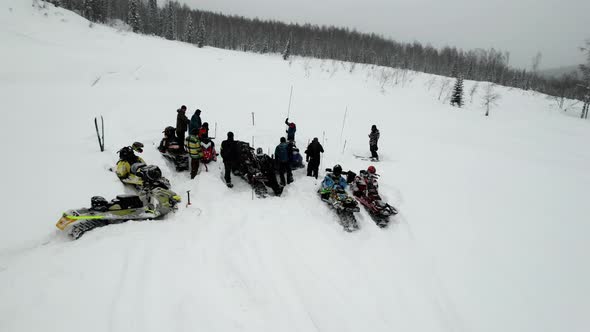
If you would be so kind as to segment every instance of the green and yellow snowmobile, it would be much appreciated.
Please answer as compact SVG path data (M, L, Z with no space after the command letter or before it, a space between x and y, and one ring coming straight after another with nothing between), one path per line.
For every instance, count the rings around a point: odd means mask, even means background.
M104 198L100 196L94 196L91 200L91 207L78 209L69 210L64 213L55 226L75 240L79 238L86 232L96 228L114 224L122 223L131 220L149 220L161 218L170 212L177 210L177 204L182 200L177 194L167 189L156 187L155 188L142 190L139 195L119 195L114 199L109 202Z

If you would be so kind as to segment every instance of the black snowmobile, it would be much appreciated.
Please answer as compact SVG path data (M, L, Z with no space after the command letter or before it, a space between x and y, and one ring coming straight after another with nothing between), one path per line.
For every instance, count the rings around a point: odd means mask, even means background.
M120 179L123 183L134 186L134 188L140 191L145 189L149 190L155 188L170 189L171 187L169 180L162 176L161 170L158 166L154 165L147 165L143 163L136 163L131 166L131 174L126 178Z
M122 223L131 220L148 220L160 218L172 211L176 210L181 198L170 190L159 187L142 190L139 195L119 195L114 199L109 202L104 198L100 196L95 196L91 198L91 207L69 210L64 213L55 226L65 232L70 237L75 240L79 238L86 232L96 228L114 224Z
M342 178L341 175L347 175L347 173L343 173L341 165L336 165L331 169L326 169L327 173L318 192L322 201L326 202L329 206L335 210L339 218L340 223L346 231L351 232L359 229L354 212L360 212L357 201L346 193L345 188L348 181Z
M276 177L274 161L271 157L263 153L262 149L258 148L255 153L254 149L250 147L249 143L238 141L236 141L240 153L240 157L238 170L233 175L238 175L245 179L254 189L256 196L262 198L269 196L268 188L271 189L275 196L279 196L283 193L283 188L278 182Z
M164 158L170 161L174 164L176 171L184 171L189 169L189 157L184 146L184 142L180 142L176 136L175 128L170 126L163 131L164 135L158 147L158 149Z

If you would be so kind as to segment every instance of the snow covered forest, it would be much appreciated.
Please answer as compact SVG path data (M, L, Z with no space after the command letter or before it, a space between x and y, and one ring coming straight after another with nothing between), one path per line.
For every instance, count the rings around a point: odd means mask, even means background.
M325 59L332 59L392 67L445 76L462 76L466 79L491 82L505 86L537 91L557 97L582 100L587 97L587 90L578 88L583 81L590 82L590 71L585 78L569 74L558 78L546 78L538 75L538 54L533 57L531 68L521 70L510 67L510 52L492 49L463 50L450 46L439 49L415 41L411 43L402 43L374 34L362 33L339 27L310 25L288 24L276 21L262 20L192 9L175 1L139 0L50 0L55 4L76 11L91 21L103 23L115 19L127 22L135 32L157 35L172 40L179 40L203 46L208 45L219 48L262 53L283 53L288 46L290 54Z

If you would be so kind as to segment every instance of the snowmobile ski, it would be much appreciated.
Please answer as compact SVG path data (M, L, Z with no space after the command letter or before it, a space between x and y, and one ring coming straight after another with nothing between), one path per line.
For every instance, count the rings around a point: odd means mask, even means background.
M364 161L379 162L379 159L367 156L356 155L355 153L354 157L356 158Z

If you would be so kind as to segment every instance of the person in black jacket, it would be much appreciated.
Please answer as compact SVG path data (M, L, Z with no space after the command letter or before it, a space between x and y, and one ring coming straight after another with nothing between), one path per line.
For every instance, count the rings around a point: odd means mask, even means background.
M368 135L370 139L369 141L371 156L371 158L377 161L379 160L379 157L377 152L378 150L378 141L380 137L380 133L376 126L377 125L372 125L371 131L372 132Z
M306 156L306 160L308 164L307 171L307 176L312 176L318 179L318 170L319 168L321 155L319 155L325 151L322 146L319 142L317 136L308 146L305 152Z
M182 144L183 144L185 137L185 133L187 132L190 121L187 117L186 114L186 109L187 109L185 105L182 105L180 109L177 110L178 116L177 114L176 131L176 136L181 143Z
M224 166L225 170L225 180L228 187L233 187L231 180L231 174L232 170L237 169L240 156L240 153L238 149L237 143L234 139L234 135L233 132L227 132L227 140L224 140L221 145L221 149L220 153L223 159Z

